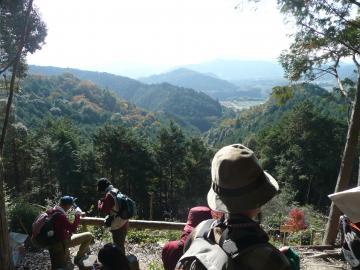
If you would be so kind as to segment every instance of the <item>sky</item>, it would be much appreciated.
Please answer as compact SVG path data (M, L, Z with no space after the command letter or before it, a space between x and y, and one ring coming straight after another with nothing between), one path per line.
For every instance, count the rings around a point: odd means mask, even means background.
M46 43L40 51L28 56L28 64L67 67L108 72L134 77L147 75L184 65L208 62L216 59L263 60L275 61L282 50L287 48L289 44L289 39L286 34L290 31L285 24L283 18L276 8L276 0L264 0L259 4L250 4L245 0L106 0L102 1L88 0L34 0L35 4L39 9L43 19L47 23L48 33Z

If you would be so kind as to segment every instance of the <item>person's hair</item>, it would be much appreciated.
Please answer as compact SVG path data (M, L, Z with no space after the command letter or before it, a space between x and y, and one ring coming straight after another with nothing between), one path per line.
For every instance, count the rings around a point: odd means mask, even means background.
M100 178L97 183L97 188L98 192L104 192L106 188L110 185L111 185L111 182L106 178Z
M98 254L98 258L99 262L103 265L104 269L109 270L130 270L130 267L128 261L126 257L121 251L121 250L117 245L112 243L107 243L109 244L105 244L99 251Z

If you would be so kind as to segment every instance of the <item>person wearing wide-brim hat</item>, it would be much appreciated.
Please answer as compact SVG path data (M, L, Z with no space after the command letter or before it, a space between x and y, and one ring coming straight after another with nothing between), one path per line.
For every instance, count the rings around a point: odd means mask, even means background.
M240 144L233 144L222 148L214 156L211 169L212 183L207 198L208 203L211 209L227 213L240 213L251 210L257 209L266 203L278 193L279 189L277 181L268 173L263 170L253 152L248 148Z
M225 219L220 223L215 221L212 223L208 221L203 222L195 229L190 238L191 244L186 243L189 248L180 260L176 269L188 269L185 265L192 265L193 269L211 269L215 266L221 269L275 270L288 270L293 269L285 255L269 243L269 238L266 233L254 219L260 211L260 207L273 198L279 191L278 183L271 175L263 170L253 151L241 144L233 144L221 148L215 155L212 161L211 172L212 179L210 189L207 196L208 205L213 210L223 212ZM189 259L194 260L195 257L197 261L189 264ZM207 240L199 242L199 237ZM211 241L211 247L206 243ZM216 249L216 252L209 252Z

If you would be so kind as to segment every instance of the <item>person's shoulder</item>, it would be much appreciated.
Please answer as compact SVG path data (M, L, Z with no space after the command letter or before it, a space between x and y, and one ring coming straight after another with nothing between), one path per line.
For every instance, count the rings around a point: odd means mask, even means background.
M286 256L281 253L277 248L268 243L264 243L266 244L261 244L250 247L243 252L241 256L245 262L253 267L250 269L283 270L290 270L291 268L290 264Z

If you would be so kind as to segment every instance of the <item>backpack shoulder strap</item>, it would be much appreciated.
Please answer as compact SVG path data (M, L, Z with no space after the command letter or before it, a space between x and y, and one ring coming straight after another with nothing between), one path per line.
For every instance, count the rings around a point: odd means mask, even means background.
M209 235L211 231L212 228L218 223L217 220L213 219L208 219L210 220L203 221L203 222L199 224L199 226L196 231L195 237L193 238L204 238L207 240L209 240Z
M235 242L229 238L229 228L226 228L221 235L220 239L218 244L225 252L230 258L235 259L239 256L240 253L238 248Z
M49 214L49 218L52 220L53 220L57 219L60 215L64 214L60 211L54 211L50 216Z
M116 188L114 188L108 191L109 193L112 197L115 203L115 209L118 209L118 211L111 209L111 210L115 215L116 217L120 217L121 213L121 208L124 206L120 205L117 195L118 197L119 193L120 195L124 195L120 192L120 190Z

